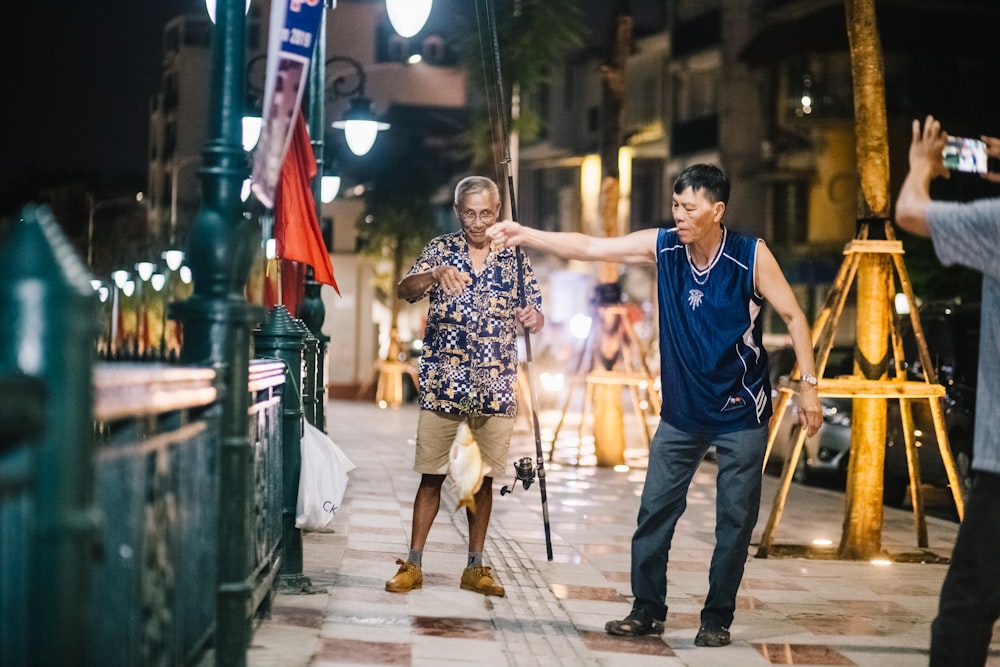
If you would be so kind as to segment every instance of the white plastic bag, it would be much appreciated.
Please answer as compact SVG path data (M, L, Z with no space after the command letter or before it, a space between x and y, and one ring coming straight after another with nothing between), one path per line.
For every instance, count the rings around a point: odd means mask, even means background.
M301 462L295 526L301 530L318 531L329 530L329 526L342 502L348 479L348 473L357 466L332 441L326 434L309 423L304 421L305 427L300 446Z

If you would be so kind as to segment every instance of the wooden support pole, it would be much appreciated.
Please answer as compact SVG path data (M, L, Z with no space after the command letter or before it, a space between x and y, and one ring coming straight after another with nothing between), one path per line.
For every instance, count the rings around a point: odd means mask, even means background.
M659 415L661 400L655 386L655 377L646 362L646 352L629 319L626 306L618 305L599 306L595 323L583 345L567 390L559 420L553 432L549 456L551 461L575 392L580 386L584 388L583 403L578 427L576 464L580 461L580 447L592 410L595 451L598 466L611 467L624 462L625 445L621 393L624 387L628 388L634 414L645 434L647 446L652 436L647 420L647 411ZM614 339L610 349L614 350L615 358L608 360L605 344L611 331ZM648 403L643 402L639 391L644 388L648 396ZM599 406L603 406L611 411L609 420L602 419L607 416ZM607 437L609 429L619 429L613 438ZM614 369L606 368L609 361L613 362ZM603 326L597 326L597 320L603 321ZM604 436L603 446L597 446ZM616 442L621 444L617 447L610 446Z
M964 516L964 499L949 444L940 402L945 395L945 388L937 382L918 315L914 309L915 300L902 258L902 243L893 239L869 240L865 229L859 237L845 246L845 259L813 329L817 375L823 375L836 328L852 283L858 275L862 260L876 258L881 260L874 273L869 273L866 277L881 286L874 290L883 324L874 335L892 341L896 376L890 379L885 372L867 373L878 377L862 377L857 368L852 377L822 378L819 388L820 397L848 397L881 405L875 418L881 420L881 435L876 437L878 447L883 449L885 441L885 402L890 399L899 400L916 526L918 545L925 548L928 544L916 444L912 440L913 427L911 405L914 400L928 400L935 427L935 435L960 519ZM893 268L911 307L910 316L924 377L922 381L907 381L901 364L903 352L897 318L890 312L893 296L891 272ZM759 545L757 556L767 558L791 487L792 478L805 438L801 430L782 471L781 483ZM793 368L791 379L779 389L781 394L776 404L764 462L765 466L772 449L777 427L785 415L792 395L798 391L797 369ZM869 506L878 505L879 522L870 528L881 531L882 484L884 449L876 453L878 467L877 475L878 493L865 496L865 519L873 516ZM848 559L863 558L871 549L853 550L856 536L843 540L837 557ZM845 533L860 527L850 521L850 498L845 515ZM851 421L874 419L855 411ZM852 463L856 459L855 442L852 438ZM865 470L866 480L872 471ZM845 551L845 542L852 548Z
M881 529L883 518L884 452L886 437L886 400L882 398L856 396L853 401L851 426L852 435L845 503L845 518L838 556L847 560L866 560L881 554ZM890 311L891 299L886 291L891 264L886 256L876 253L862 255L859 266L857 280L857 311L855 373L869 380L887 380Z

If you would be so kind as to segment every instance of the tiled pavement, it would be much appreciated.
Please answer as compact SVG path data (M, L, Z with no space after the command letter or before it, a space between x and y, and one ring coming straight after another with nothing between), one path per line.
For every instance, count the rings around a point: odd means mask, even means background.
M411 471L416 407L382 410L367 402L330 401L327 433L354 463L343 504L332 523L332 532L303 534L304 573L322 593L277 595L272 616L256 629L247 663L252 667L375 665L427 666L504 665L528 667L538 665L629 667L684 665L695 667L775 665L856 665L860 667L907 667L927 664L929 629L957 525L945 519L928 518L929 548L917 549L912 512L885 508L882 549L902 561L884 565L791 554L818 537L839 543L843 518L843 493L794 484L774 537L775 547L770 558L754 557L779 481L766 475L761 515L740 593L731 647L697 648L693 646L713 542L714 463L705 461L690 490L687 511L677 527L668 570L668 617L662 637L617 638L603 631L606 620L623 617L630 609L629 544L645 469L644 447L626 450L627 472L570 463L570 452L557 447L555 461L544 466L553 560L547 558L539 482L496 498L485 557L508 592L506 598L484 597L458 588L466 557L466 520L448 486L424 553L424 588L405 594L387 593L383 583L396 572L395 558L406 556L417 473ZM511 460L535 454L534 435L521 427L512 445ZM1000 633L996 634L990 664L1000 666ZM512 472L495 480L496 488L514 483ZM542 412L542 429L556 421Z

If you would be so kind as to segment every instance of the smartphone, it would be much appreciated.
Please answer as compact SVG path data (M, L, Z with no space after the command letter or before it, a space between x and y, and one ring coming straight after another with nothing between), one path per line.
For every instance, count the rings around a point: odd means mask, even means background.
M947 143L943 151L944 166L950 170L969 173L984 174L988 171L988 159L985 142L974 138L949 136Z

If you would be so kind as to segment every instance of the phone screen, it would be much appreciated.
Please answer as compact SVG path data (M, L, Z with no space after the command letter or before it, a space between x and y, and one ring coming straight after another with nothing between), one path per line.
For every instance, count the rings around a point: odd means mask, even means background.
M970 173L985 174L988 170L988 162L985 142L979 139L949 136L948 141L943 151L944 166L950 170Z

